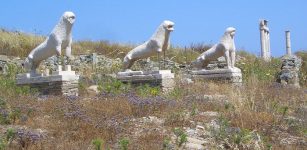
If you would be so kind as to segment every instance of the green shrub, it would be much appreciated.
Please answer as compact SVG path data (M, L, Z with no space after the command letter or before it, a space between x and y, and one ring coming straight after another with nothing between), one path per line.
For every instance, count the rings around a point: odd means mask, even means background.
M5 113L5 110L7 110L7 104L5 99L0 97L0 110L4 111L2 113L1 111L0 118L0 122L1 126L3 124L10 124L10 120L9 115Z
M194 102L192 106L191 116L195 116L198 112L197 106Z
M173 131L176 136L177 136L177 140L176 141L179 147L183 146L181 145L187 142L187 135L183 130L179 128L175 128Z
M9 117L13 124L14 122L15 124L16 120L18 120L21 116L21 110L17 108L15 108L10 112Z
M160 87L153 87L148 84L144 84L146 85L141 85L136 88L137 94L142 97L157 96L160 94Z
M179 147L183 146L181 145L187 142L187 134L183 133L185 134L180 135L179 138Z
M166 116L165 123L165 125L176 126L181 126L185 124L186 122L185 114L184 111L180 110L178 111L172 112Z
M6 124L10 124L10 120L8 116L1 114L0 117L0 123L1 125Z
M9 144L13 141L16 136L16 132L17 133L14 129L10 128L8 128L4 136L6 137L2 137L0 134L0 150L4 150L6 149L8 144Z
M300 81L300 85L304 87L307 87L307 51L300 51L295 54L300 57L302 60L302 65L300 69L300 73L299 75Z
M6 100L4 98L0 97L0 109L5 109L6 107Z
M3 75L0 75L0 95L3 94L3 96L11 96L26 95L31 93L35 93L36 91L35 89L31 90L29 86L23 86L21 87L16 85L16 74L23 72L22 68L19 67L14 64L7 64L8 67L7 74Z
M33 89L33 90L28 86L17 86L16 83L15 79L12 79L4 77L0 75L0 95L7 96L14 96L23 95L27 95L31 93L35 93L37 91Z
M15 137L17 132L12 128L8 128L10 129L7 129L6 134L6 141L8 141L8 142L13 140Z
M231 128L229 120L223 116L221 116L218 118L219 122L219 128L212 128L211 131L213 134L214 138L218 139L216 140L224 141L228 143L234 147L238 147L241 149L242 149L244 145L252 143L251 142L251 141L256 133L247 129L242 129L238 128L234 130L234 128Z
M246 144L247 143L251 140L252 140L252 135L250 131L246 129L242 129L244 130L240 130L239 132L232 135L231 138L233 142L234 143L238 145Z
M185 93L185 89L181 87L175 86L177 87L173 87L175 88L169 92L165 94L166 98L176 100L181 100L183 97Z
M92 142L92 143L95 147L95 150L102 150L103 144L104 143L102 139L96 138L98 139L94 139Z
M256 77L258 80L263 81L274 81L276 80L276 76L280 71L281 63L280 59L272 59L271 62L266 62L259 58L254 58L256 59L241 61L239 63L238 61L236 66L242 70L243 80L247 81L252 77Z
M228 127L229 129L230 125L229 123L230 123L228 119L222 116L221 115L218 119L220 126L218 129L219 130L213 129L212 130L213 134L216 139L221 140L222 140L226 139L227 135L226 131Z
M102 92L114 94L118 94L127 92L131 89L131 85L129 84L125 84L118 80L110 78L107 78L103 81L99 81L98 86L98 90Z
M119 141L120 149L123 150L128 150L129 140L125 138L124 138Z
M171 141L172 140L168 137L164 139L163 142L163 150L170 150L171 148L171 144L170 146Z
M0 135L0 150L5 150L6 148L6 143L2 137Z

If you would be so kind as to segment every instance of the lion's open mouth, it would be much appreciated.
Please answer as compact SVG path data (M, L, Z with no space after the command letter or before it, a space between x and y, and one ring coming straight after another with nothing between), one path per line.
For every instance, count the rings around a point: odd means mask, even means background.
M167 28L168 30L173 31L174 29L174 27L173 29L174 25L168 25Z
M72 24L73 24L75 20L75 16L69 16L67 20Z
M229 34L232 36L236 35L235 34L235 31L234 31Z

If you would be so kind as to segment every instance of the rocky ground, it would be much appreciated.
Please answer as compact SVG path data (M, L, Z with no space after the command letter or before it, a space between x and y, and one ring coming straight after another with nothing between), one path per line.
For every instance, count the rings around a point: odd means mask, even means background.
M76 129L60 129L57 131L49 125L41 126L47 123L63 124L54 122L60 116L54 116L54 112L49 114L43 113L34 117L30 117L25 115L23 119L16 119L18 125L7 125L1 126L0 131L1 135L5 135L8 141L9 149L16 149L22 147L25 149L55 149L63 149L68 148L70 144L58 146L51 146L50 143L59 142L57 139L58 134L63 134L74 137L82 136L83 132L81 128L85 128L89 125L98 131L103 128L113 133L112 137L105 141L104 148L115 149L122 149L124 145L120 143L127 139L129 149L165 149L173 150L180 149L194 150L211 149L267 149L268 145L263 132L255 130L248 130L232 126L224 114L218 111L199 111L196 107L189 110L183 109L179 111L175 111L167 115L151 113L142 117L128 115L123 117L124 112L118 114L116 113L109 117L102 113L97 113L103 116L94 116L87 112L89 108L104 112L98 108L93 108L91 104L102 100L100 96L90 97L78 99L66 99L63 106L52 107L52 109L59 110L64 109L63 116L66 120L76 119L79 121L72 121L77 125L73 125ZM296 136L288 132L292 126L276 126L270 130L273 141L279 145L281 149L304 149L307 145L307 136ZM128 94L123 96L128 97L128 103L134 106L141 107L145 107L150 105L156 107L167 105L171 105L177 107L177 105L183 105L175 101L169 101L163 98L143 99ZM197 104L215 106L228 104L228 98L224 95L205 95L202 97L196 97ZM305 118L292 117L283 118L286 120L291 120L293 124L306 122ZM82 149L95 149L95 145L83 141ZM42 97L36 100L47 104L47 101L52 101L53 97ZM30 121L35 124L28 126L27 123L22 124ZM47 111L40 108L34 111ZM76 143L76 147L80 148L80 144ZM67 138L65 142L72 142ZM41 107L40 104L32 107ZM137 109L137 111L143 111L143 109ZM306 114L306 108L302 113ZM93 137L98 136L93 133ZM68 127L64 124L63 128ZM2 113L5 110L1 109ZM83 123L88 125L82 125Z
M13 149L97 149L97 143L104 149L186 149L190 150L207 149L305 149L307 145L307 113L306 102L307 92L301 89L283 87L278 84L259 81L252 77L242 88L235 88L229 85L206 82L192 82L179 76L176 80L176 89L168 94L163 94L156 91L158 89L149 87L133 88L113 81L114 73L120 71L121 65L121 59L112 59L102 55L91 54L76 56L70 62L75 70L84 77L80 85L81 97L64 97L40 96L34 93L19 93L19 89L9 82L12 69L20 73L23 61L17 57L0 56L1 87L0 92L0 148ZM185 64L180 64L167 59L159 65L167 68L180 73L185 72L190 68ZM151 70L158 69L159 63L149 60L137 61L135 67L144 68ZM41 65L41 70L49 68L53 71L58 63L58 57L51 57ZM223 68L226 64L220 61L212 64L208 68ZM240 56L238 59L244 62L245 58ZM111 79L107 81L100 81L105 78Z

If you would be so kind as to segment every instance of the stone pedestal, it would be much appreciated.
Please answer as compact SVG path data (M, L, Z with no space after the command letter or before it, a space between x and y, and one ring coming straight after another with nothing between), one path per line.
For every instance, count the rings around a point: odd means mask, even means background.
M68 65L66 66L65 67L65 71L62 71L62 66L58 66L58 71L54 72L50 75L48 74L50 73L42 74L32 74L28 73L24 74L19 74L18 73L16 81L17 80L16 84L22 86L26 85L36 89L41 93L39 94L48 95L55 95L78 96L78 91L79 75L75 75L75 71L71 71L71 67Z
M135 71L119 72L117 75L117 79L125 83L130 83L134 85L147 84L151 85L152 86L159 86L161 87L163 92L166 92L174 88L175 84L174 78L174 74L170 72L172 71L170 70L161 70L157 71Z
M282 57L282 63L281 70L278 76L277 81L283 85L287 86L291 86L299 88L300 87L299 80L299 74L300 68L302 64L302 60L298 57L294 55L286 55Z
M242 82L242 74L240 69L238 68L232 68L230 69L224 69L208 70L202 69L204 70L191 71L191 74L194 79L204 79L209 80L224 81L237 84L241 84Z

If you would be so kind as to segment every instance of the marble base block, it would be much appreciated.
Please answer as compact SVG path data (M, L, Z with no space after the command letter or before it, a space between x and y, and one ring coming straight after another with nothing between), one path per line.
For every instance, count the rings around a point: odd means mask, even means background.
M42 95L59 95L74 96L78 96L79 77L80 76L75 74L75 71L71 71L69 66L68 66L64 69L68 71L62 71L61 67L58 68L58 71L54 72L50 75L42 74L29 74L31 73L19 74L18 73L16 81L17 80L16 84L20 86L24 86L25 85L30 86L30 88L34 88L38 90Z
M232 83L237 83L241 84L242 82L242 74L240 69L238 68L233 68L229 69L224 69L208 70L202 69L204 70L191 71L191 74L194 79L205 79L209 80L224 81Z
M117 79L125 83L130 83L134 85L147 84L151 85L152 86L159 86L161 87L163 92L166 92L173 89L175 85L174 76L174 74L170 72L172 71L170 70L161 70L157 71L133 71L119 72L117 75Z

